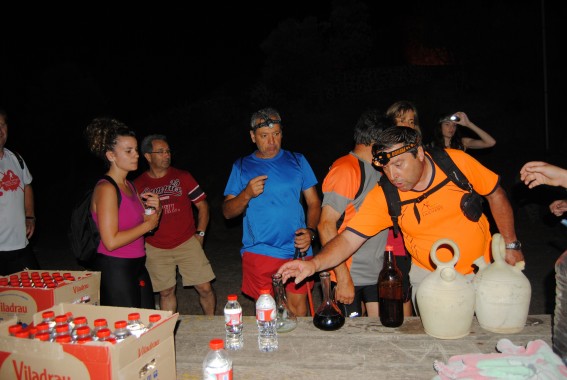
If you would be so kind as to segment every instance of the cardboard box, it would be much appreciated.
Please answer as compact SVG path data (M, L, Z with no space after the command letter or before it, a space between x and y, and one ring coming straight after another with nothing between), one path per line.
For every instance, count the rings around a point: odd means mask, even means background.
M113 344L106 342L91 342L83 344L69 343L63 344L11 337L8 332L8 327L16 322L16 318L0 323L0 379L87 379L98 380L117 379L172 380L176 379L176 364L173 332L179 315L166 311L144 309L95 306L80 304L60 304L48 310L54 310L56 315L72 312L74 316L86 316L90 326L96 318L106 318L111 328L116 320L126 320L129 312L139 312L143 322L147 323L150 314L159 314L163 317L156 325L138 338L131 336L119 343ZM34 324L41 322L41 313L36 313L33 318Z
M70 273L75 279L75 281L66 281L55 288L50 289L46 288L27 288L4 286L0 286L0 320L17 317L19 321L28 324L32 322L33 315L38 312L60 303L75 303L84 302L94 305L98 305L100 298L100 289L101 273L88 271L40 271L52 273L59 272ZM21 271L13 275L21 275Z

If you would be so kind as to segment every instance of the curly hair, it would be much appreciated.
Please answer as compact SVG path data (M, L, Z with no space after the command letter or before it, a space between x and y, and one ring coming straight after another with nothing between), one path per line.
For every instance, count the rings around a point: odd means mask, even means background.
M110 163L106 156L106 152L113 151L117 142L117 138L121 136L130 136L135 137L135 133L123 123L115 119L109 118L94 118L85 130L85 136L88 142L89 150L96 156L100 158L110 167Z

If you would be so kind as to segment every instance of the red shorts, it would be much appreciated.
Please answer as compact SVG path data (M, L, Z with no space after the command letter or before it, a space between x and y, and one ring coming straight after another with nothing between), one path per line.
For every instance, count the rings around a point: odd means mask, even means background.
M255 300L260 296L260 289L270 289L273 297L272 276L285 262L291 261L288 259L281 259L249 252L244 252L242 256L242 292ZM306 279L299 284L295 284L293 277L284 285L287 292L298 294L305 294L312 289L315 281ZM313 257L305 257L306 260L310 260Z

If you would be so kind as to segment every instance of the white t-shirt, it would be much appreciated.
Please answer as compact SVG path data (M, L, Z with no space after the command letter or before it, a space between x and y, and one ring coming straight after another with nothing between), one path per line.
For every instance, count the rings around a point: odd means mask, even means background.
M26 236L24 198L24 186L32 183L32 177L25 163L23 170L18 160L14 153L4 147L4 155L0 160L0 251L11 251L21 249L26 247L28 243Z

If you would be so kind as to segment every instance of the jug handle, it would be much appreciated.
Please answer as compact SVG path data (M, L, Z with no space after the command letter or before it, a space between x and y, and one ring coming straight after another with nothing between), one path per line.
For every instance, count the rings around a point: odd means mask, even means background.
M495 262L505 262L505 253L506 249L505 246L505 242L501 234L497 233L495 233L492 238L492 255Z
M438 268L440 265L447 266L454 266L460 258L460 252L458 247L453 241L449 239L444 238L436 241L433 245L431 249L430 255L431 259L435 264ZM447 262L443 262L438 259L437 254L437 248L442 245L450 245L453 249L454 253L453 254L453 258Z
M495 262L503 263L509 265L506 261L505 262L506 249L506 245L504 240L501 234L495 233L492 239L492 255ZM525 268L525 261L519 261L514 266L510 265L511 266L520 271L523 271Z

